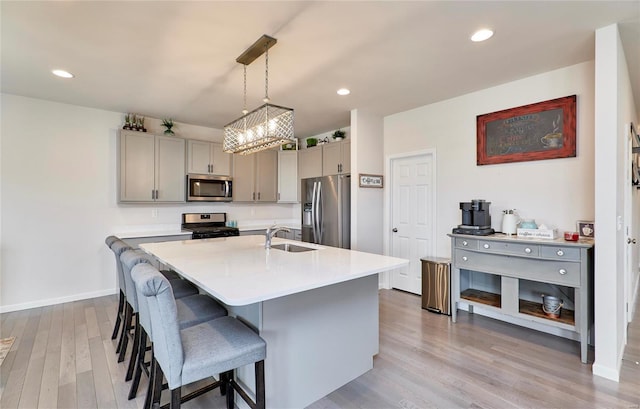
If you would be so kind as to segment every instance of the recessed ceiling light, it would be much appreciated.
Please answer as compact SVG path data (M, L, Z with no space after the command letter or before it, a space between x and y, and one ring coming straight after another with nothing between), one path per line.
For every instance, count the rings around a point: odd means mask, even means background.
M345 88L340 88L342 89L337 90L337 94L343 96L348 95L350 94L350 90Z
M492 37L494 33L492 30L488 29L482 29L477 31L472 35L471 40L475 42L479 42L484 41Z
M55 75L62 78L73 78L74 76L74 75L67 71L58 69L55 69L51 71Z

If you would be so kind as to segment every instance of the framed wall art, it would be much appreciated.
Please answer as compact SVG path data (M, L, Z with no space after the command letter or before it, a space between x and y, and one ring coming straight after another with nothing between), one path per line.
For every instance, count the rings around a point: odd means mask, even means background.
M383 175L359 174L359 187L370 188L383 188Z
M576 95L569 96L477 116L477 165L484 165L571 157L576 157Z
M580 236L583 237L593 238L595 234L594 222L592 221L577 221L577 230Z

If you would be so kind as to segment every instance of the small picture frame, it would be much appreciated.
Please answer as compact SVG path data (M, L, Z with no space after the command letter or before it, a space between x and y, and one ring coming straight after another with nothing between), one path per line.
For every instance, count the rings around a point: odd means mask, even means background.
M359 174L359 186L365 188L383 188L383 176L381 175L363 174Z
M595 233L594 221L577 221L577 230L579 234L580 238L581 237L593 238Z

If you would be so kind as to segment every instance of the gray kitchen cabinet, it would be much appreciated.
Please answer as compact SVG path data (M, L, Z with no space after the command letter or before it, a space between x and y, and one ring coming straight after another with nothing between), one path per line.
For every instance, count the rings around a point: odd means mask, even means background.
M297 151L290 150L286 151L282 150L278 152L278 203L295 203L299 202L298 155Z
M120 168L119 197L119 202L185 202L185 140L177 138L124 130L120 132L119 145L119 164Z
M298 151L298 175L299 179L303 179L322 176L322 157L323 153L322 146L318 146L310 148L304 149Z
M593 240L582 240L575 242L567 242L562 239L551 240L522 238L502 235L480 236L449 234L451 238L452 257L451 262L452 321L456 322L457 308L459 302L467 304L471 313L474 306L516 318L519 325L550 327L564 330L581 342L581 361L587 364L587 350L590 330L593 324ZM541 293L556 296L549 292L558 294L565 303L558 316L544 311Z
M232 155L224 152L222 145L223 144L198 140L187 140L187 173L223 175L227 176L231 175L231 161Z
M254 154L246 155L235 155L233 162L233 201L258 202L276 202L278 182L277 176L278 164L278 151L270 149L258 152Z
M322 172L323 176L350 173L350 139L322 145Z

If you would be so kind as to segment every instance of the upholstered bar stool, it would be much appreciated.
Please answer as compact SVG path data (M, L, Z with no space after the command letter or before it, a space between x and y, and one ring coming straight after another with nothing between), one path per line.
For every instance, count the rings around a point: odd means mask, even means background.
M133 374L133 381L130 390L129 399L135 398L143 370L148 376L147 365L144 360L147 349L147 340L153 341L152 330L148 310L144 299L140 300L131 275L131 269L136 265L142 263L152 264L152 258L141 250L130 250L122 253L121 258L127 291L131 295L128 300L137 316L138 320L134 335L134 344L125 381L131 380ZM179 325L183 328L228 315L226 309L211 297L201 294L197 294L176 299ZM169 280L170 285L174 285L174 280Z
M228 316L215 319L182 329L179 322L178 309L168 281L153 266L146 264L137 264L131 271L139 296L145 296L153 334L153 373L153 404L159 404L164 374L167 380L171 394L170 409L178 409L181 403L198 394L194 393L181 397L181 387L223 373L220 380L203 389L209 390L218 386L225 386L228 409L234 409L234 389L251 408L265 408L264 360L266 356L266 342L249 328L238 320ZM233 371L237 368L254 363L255 368L256 394L256 402L252 401L247 394L234 379Z
M124 318L124 309L126 301L125 296L125 287L124 278L122 274L122 268L121 263L119 258L120 254L116 252L113 248L113 244L121 240L115 236L111 235L106 238L105 242L112 251L116 259L116 268L117 276L116 274L119 290L119 295L118 310L116 320L112 334L111 339L116 339L121 323ZM122 248L121 252L126 249Z
M123 252L134 249L121 239L117 239L112 242L111 248L118 257L119 273L124 284L124 297L125 301L124 305L123 324L116 350L118 357L118 362L124 361L128 345L129 338L133 336L130 331L135 330L137 321L134 321L137 315L133 311L127 297L131 296L127 292L126 281L120 256ZM175 272L164 270L160 272L170 280L175 297L180 298L187 296L198 294L199 292L198 288L189 282L181 279ZM132 286L131 291L135 291Z

